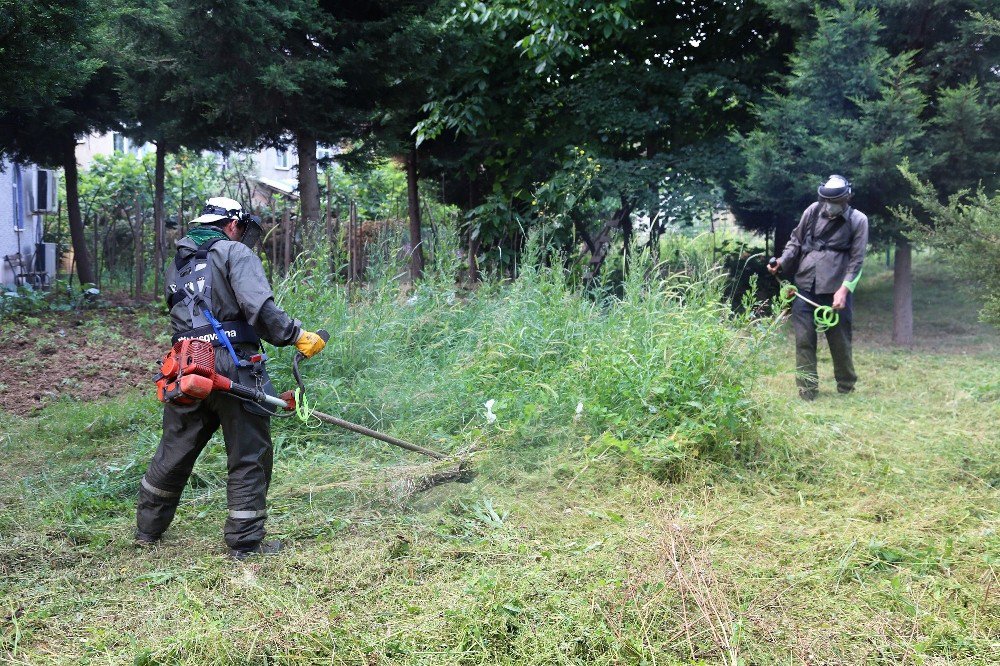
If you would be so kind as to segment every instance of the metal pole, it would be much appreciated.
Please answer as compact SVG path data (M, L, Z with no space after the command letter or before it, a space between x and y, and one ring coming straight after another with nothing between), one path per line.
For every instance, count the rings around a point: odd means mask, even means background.
M439 460L444 460L448 458L446 455L405 441L321 412L310 410L311 415L324 422L373 438L395 446Z

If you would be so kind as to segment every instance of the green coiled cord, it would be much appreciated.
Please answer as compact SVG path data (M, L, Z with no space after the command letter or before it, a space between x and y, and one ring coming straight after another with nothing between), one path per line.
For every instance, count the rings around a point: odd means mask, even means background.
M781 285L778 296L779 303L783 309L790 307L796 297L800 298L807 303L814 307L814 322L816 327L817 333L822 333L839 324L839 313L830 306L820 305L802 296L794 285L786 282Z

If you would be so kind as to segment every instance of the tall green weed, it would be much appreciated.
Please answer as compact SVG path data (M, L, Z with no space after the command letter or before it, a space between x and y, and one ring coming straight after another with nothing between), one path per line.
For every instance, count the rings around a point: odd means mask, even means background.
M713 274L697 278L679 275L646 281L658 272L639 262L624 285L624 298L596 298L572 284L564 270L530 259L517 280L508 283L488 282L472 291L459 292L450 276L452 251L445 249L425 280L415 290L395 279L405 271L391 260L372 270L369 281L355 292L305 272L277 285L281 304L311 328L325 327L334 335L326 352L309 361L308 374L315 407L445 449L470 445L521 448L556 446L615 452L650 472L671 477L702 455L728 455L755 445L758 416L749 390L766 362L762 355L774 322L734 315L723 301L724 277Z

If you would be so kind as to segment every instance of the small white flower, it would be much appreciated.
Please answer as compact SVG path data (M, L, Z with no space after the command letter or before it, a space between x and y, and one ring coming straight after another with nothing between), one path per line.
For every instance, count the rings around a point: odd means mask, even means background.
M406 300L406 304L411 306L415 304L418 300L418 296L415 294Z
M489 399L484 405L486 410L486 414L485 414L488 424L494 423L497 419L497 417L492 410L493 407L496 402L494 399Z

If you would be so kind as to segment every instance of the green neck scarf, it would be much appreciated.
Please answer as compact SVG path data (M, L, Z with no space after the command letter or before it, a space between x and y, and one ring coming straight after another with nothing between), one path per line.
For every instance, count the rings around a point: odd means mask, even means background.
M187 237L191 239L199 247L208 241L217 238L229 240L228 236L217 227L204 225L189 230Z

